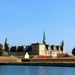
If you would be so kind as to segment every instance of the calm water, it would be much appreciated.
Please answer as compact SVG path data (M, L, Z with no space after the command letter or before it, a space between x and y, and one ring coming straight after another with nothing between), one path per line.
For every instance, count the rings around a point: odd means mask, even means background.
M52 67L48 66L50 67L46 66L0 66L0 75L75 75L75 67Z

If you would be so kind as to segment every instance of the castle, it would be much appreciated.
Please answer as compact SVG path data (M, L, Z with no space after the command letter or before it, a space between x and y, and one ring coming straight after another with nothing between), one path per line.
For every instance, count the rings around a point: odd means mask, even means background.
M60 53L61 55L63 53L64 47L63 42L62 40L62 44L57 46L53 45L49 45L45 44L41 43L43 44L37 43L32 44L32 48L31 55L44 55L51 56L55 56Z
M57 46L53 45L50 45L46 44L46 40L45 31L43 34L43 43L32 43L32 44L28 46L22 45L24 46L12 46L10 49L8 42L7 38L6 37L5 43L4 47L5 45L5 51L7 52L11 52L13 56L14 53L17 53L14 55L22 55L23 54L24 55L27 51L29 54L30 55L38 55L51 56L58 56L56 55L60 53L61 54L62 54L64 50L64 41L62 41L60 45L55 45Z
M44 31L43 38L43 43L42 44L38 43L34 43L32 44L32 48L31 55L39 55L52 56L58 56L56 55L60 53L61 54L63 54L64 48L64 41L62 41L60 45L55 45L57 46L53 45L47 45L46 42L45 32Z

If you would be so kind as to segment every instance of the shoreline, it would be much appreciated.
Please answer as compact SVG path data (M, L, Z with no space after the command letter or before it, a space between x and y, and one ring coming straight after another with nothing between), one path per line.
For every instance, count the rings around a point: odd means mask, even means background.
M30 62L26 63L24 63L20 62L22 63L0 63L0 66L4 65L2 66L6 65L4 66L11 66L9 65L14 66L43 66L56 67L75 67L75 63L30 63L32 62L28 63Z
M0 65L7 65L20 66L47 66L60 67L75 67L75 58L70 57L58 58L53 58L41 59L37 59L31 58L27 59L23 58L9 57L0 57Z

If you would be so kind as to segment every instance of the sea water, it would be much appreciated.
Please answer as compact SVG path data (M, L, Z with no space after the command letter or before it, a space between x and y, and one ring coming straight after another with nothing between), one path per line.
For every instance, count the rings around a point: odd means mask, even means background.
M44 66L0 66L0 75L75 75L75 67L58 67Z

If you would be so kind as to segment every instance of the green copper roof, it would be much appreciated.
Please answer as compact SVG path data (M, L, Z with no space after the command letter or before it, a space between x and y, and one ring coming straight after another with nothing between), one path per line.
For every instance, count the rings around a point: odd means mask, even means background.
M7 45L8 43L8 41L6 37L5 42Z
M46 44L46 40L45 31L43 34L43 44Z
M23 44L23 49L26 50L26 46L24 45Z

